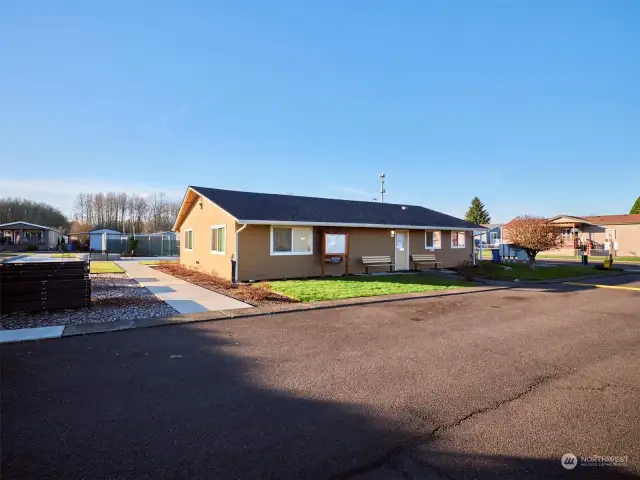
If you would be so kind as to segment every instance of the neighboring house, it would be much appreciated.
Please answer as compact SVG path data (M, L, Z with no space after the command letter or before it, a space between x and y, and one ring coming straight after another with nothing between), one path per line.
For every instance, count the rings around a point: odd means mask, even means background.
M117 238L119 241L122 233L116 230L110 229L97 229L89 231L89 246L90 250L103 252L108 250L107 245L107 240L110 238Z
M416 254L435 254L440 266L449 267L472 257L473 231L482 227L457 218L419 206L244 192L198 187L188 187L173 230L181 232L180 263L187 267L218 275L224 278L242 281L287 278L299 278L341 274L345 271L345 265L328 263L322 250L323 234L347 234L348 264L349 273L363 273L365 269L362 260L362 256L389 256L395 264L395 270L407 270L413 267L409 256ZM232 261L235 262L235 275L233 271Z
M609 243L613 240L614 254L618 256L640 256L640 214L622 214L618 215L606 215L581 217L566 215L558 215L549 220L561 227L564 242L562 249L549 251L544 253L558 255L573 255L578 247L588 240L592 242L592 252L597 255L609 255Z
M480 231L476 232L476 246L478 249L481 245L483 248L498 248L502 241L502 230L503 224L482 224L481 226L488 230Z
M57 249L60 233L55 229L45 226L33 224L28 222L18 221L0 225L0 250L17 251L25 250L30 246L35 247L39 250L53 250Z

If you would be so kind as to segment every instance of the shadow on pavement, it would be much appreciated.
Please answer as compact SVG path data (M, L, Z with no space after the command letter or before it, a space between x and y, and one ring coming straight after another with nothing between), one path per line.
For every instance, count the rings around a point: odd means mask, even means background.
M296 389L296 378L280 378L272 364L269 379L263 376L264 365L273 360L265 356L238 355L240 342L222 327L215 332L191 325L131 331L32 343L2 346L2 471L4 479L149 479L172 478L204 479L311 478L388 478L386 470L400 479L407 468L423 468L417 460L406 464L402 455L419 446L414 455L449 478L562 478L568 474L557 461L462 454L430 450L432 420L410 415L388 418L358 404L340 402L329 395L305 396ZM624 473L607 470L607 477L626 478ZM584 471L601 479L604 470ZM347 378L341 388L350 389ZM305 377L303 367L296 374Z

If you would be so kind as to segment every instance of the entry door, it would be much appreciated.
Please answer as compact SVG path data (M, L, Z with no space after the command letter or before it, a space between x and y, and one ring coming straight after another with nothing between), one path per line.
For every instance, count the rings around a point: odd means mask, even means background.
M409 238L408 231L396 231L395 236L395 270L409 270L409 244L408 246Z

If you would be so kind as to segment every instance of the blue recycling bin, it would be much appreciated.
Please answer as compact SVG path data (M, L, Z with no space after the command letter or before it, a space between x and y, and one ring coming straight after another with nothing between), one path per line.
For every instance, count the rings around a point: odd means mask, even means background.
M499 249L491 249L492 253L492 262L499 263L501 262L501 258Z
M67 246L68 251L71 252L72 250L72 244L70 243L68 243Z

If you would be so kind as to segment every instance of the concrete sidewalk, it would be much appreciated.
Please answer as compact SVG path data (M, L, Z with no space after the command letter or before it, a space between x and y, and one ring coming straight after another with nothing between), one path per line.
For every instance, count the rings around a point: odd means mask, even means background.
M159 271L137 262L125 261L119 261L115 263L126 272L132 278L175 309L181 314L206 312L210 311L227 310L252 307L251 305L190 283Z

